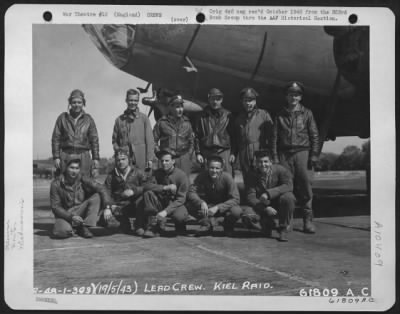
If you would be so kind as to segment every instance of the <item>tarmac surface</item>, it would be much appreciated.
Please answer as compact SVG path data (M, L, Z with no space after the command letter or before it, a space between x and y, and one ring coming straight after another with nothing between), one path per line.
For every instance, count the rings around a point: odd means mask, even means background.
M167 237L144 239L134 236L110 232L102 228L92 228L95 238L85 239L76 236L62 241L49 238L54 218L49 206L49 180L37 180L34 185L34 286L37 293L82 294L133 294L216 295L260 295L295 296L305 293L344 296L350 289L355 296L362 296L363 292L370 291L370 231L369 198L364 194L349 198L316 196L316 216L314 220L318 233L311 235L302 233L302 218L294 218L293 232L289 233L289 242L282 243L273 238L265 238L258 231L246 229L238 222L233 238L223 236L222 227L218 227L214 236L201 237L175 236L171 224ZM189 234L197 229L199 225L193 224L188 226Z

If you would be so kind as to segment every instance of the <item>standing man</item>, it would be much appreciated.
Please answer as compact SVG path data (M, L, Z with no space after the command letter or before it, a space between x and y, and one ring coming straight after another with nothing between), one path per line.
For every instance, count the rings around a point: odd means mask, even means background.
M183 114L184 110L183 105L183 99L181 95L177 95L172 97L168 104L169 106L169 114L160 118L154 127L153 133L155 144L155 151L156 153L161 150L170 149L175 153L175 166L183 170L189 178L192 166L191 158L194 146L194 136L191 123L187 117Z
M284 242L288 241L287 234L290 228L295 206L295 198L292 192L293 188L292 180L290 172L285 168L277 163L273 165L271 155L269 151L264 150L255 152L256 160L256 169L249 172L246 182L246 192L247 202L251 207L251 209L247 208L242 216L242 220L245 225L249 227L257 226L260 218L261 217L263 231L267 237L271 237L274 224L273 218L278 215L279 221L279 240ZM255 210L257 215L253 215Z
M268 112L257 107L257 99L258 93L252 88L247 87L240 92L240 96L243 108L244 109L235 120L235 137L234 154L239 156L241 170L244 178L246 178L249 171L254 168L255 157L253 153L261 149L265 149L271 146L273 122Z
M112 138L112 143L115 151L121 148L126 148L129 150L130 156L140 170L141 169L152 168L152 163L154 156L154 141L150 122L147 116L139 111L138 105L139 101L139 92L134 89L129 89L126 94L126 98L127 108L122 115L117 118L115 122Z
M308 175L308 169L312 170L312 168L318 159L319 149L319 143L318 130L312 112L301 104L302 96L304 92L304 88L302 84L298 82L290 82L286 88L286 105L277 115L275 119L273 137L273 149L274 161L279 162L292 173L294 184L294 193L299 204L303 211L303 229L305 233L315 233L315 227L312 221L313 216L312 207L312 192L311 181Z
M223 159L225 171L232 172L232 165L236 159L231 152L231 139L234 135L232 117L230 112L222 107L223 98L223 94L218 88L213 88L209 91L208 98L209 105L205 107L205 108L195 123L194 129L195 135L195 148L196 158L199 163L203 164L207 158L213 155L218 155Z
M93 179L81 175L80 170L81 159L79 155L69 155L65 161L66 169L60 176L52 181L50 191L50 197L51 207L55 217L55 223L53 229L53 236L56 238L67 238L72 236L74 232L84 238L90 238L94 236L87 227L95 227L99 218L99 212L101 203L109 209L111 204L111 200L107 191L103 185L98 183Z
M159 236L161 232L165 230L166 217L171 217L175 224L175 229L176 233L182 235L186 233L186 226L185 222L188 217L188 213L185 206L186 196L189 186L189 181L185 173L180 169L175 167L175 158L174 153L170 150L167 149L158 151L157 156L161 163L162 168L155 170L152 177L144 187L144 218L147 223L143 237L148 238Z
M201 226L197 234L198 236L211 235L215 225L215 217L224 217L223 225L226 236L233 236L234 225L241 215L242 210L239 205L240 201L240 197L238 189L232 177L229 173L223 171L223 159L217 155L207 157L207 169L202 172L195 178L194 183L190 186L188 194L188 206L192 212L192 216L199 217Z
M63 173L66 168L65 161L72 155L79 155L81 173L87 175L91 175L91 170L99 168L99 144L98 135L95 123L92 117L88 114L84 112L83 108L86 104L86 100L82 91L77 89L72 91L68 99L68 111L61 114L56 121L52 136L52 153L55 167L59 173Z
M135 233L141 237L144 233L142 217L143 205L143 186L146 181L146 176L142 170L136 168L134 164L130 164L129 152L127 149L121 148L116 151L114 156L115 160L115 167L108 175L105 181L105 186L112 197L113 203L110 209L106 209L103 214L104 222L108 224L116 219L120 222L120 228L125 233L130 233L132 232L129 218L136 217L135 224Z

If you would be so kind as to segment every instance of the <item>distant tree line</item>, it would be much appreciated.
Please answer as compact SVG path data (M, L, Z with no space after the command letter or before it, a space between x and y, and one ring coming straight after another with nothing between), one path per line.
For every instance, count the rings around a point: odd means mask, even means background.
M370 139L362 145L361 149L355 145L346 146L341 154L327 153L321 153L321 154L315 168L316 171L324 171L357 170L365 170L369 168L370 164Z
M370 166L370 139L362 145L361 150L359 147L352 145L345 147L341 154L329 153L321 153L315 168L316 171L329 171L362 170L367 170ZM114 157L109 158L100 158L99 174L108 174L114 167ZM52 177L54 169L48 168L39 168L34 163L34 174L40 177ZM52 163L52 158L47 159Z

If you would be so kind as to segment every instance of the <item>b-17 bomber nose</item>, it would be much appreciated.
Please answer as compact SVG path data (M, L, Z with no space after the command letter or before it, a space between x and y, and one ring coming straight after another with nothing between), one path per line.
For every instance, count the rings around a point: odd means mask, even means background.
M131 55L131 49L134 42L136 25L126 24L84 24L83 27L85 31L89 34L92 40L100 51L107 59L111 63L118 68L121 68L127 64Z

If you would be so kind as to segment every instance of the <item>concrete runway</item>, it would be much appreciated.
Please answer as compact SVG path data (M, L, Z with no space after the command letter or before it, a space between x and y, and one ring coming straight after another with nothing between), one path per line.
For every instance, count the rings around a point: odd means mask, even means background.
M50 210L48 198L49 182L35 183L34 192L34 286L38 293L94 293L204 295L261 295L294 296L299 295L301 291L332 294L345 295L350 288L355 296L362 295L363 288L370 288L370 224L369 209L356 209L356 215L352 214L353 207L349 209L337 202L338 211L347 215L326 217L321 215L314 219L318 232L312 236L301 232L302 222L298 217L294 222L294 231L289 234L289 243L280 243L275 239L263 238L259 232L243 228L239 222L237 226L235 236L230 238L222 236L222 227L217 228L216 236L198 238L181 236L173 237L171 228L171 237L147 239L117 233L112 235L102 228L96 228L92 230L98 236L91 239L76 237L64 240L54 240L49 237L54 218ZM189 231L196 229L199 225L189 225Z

